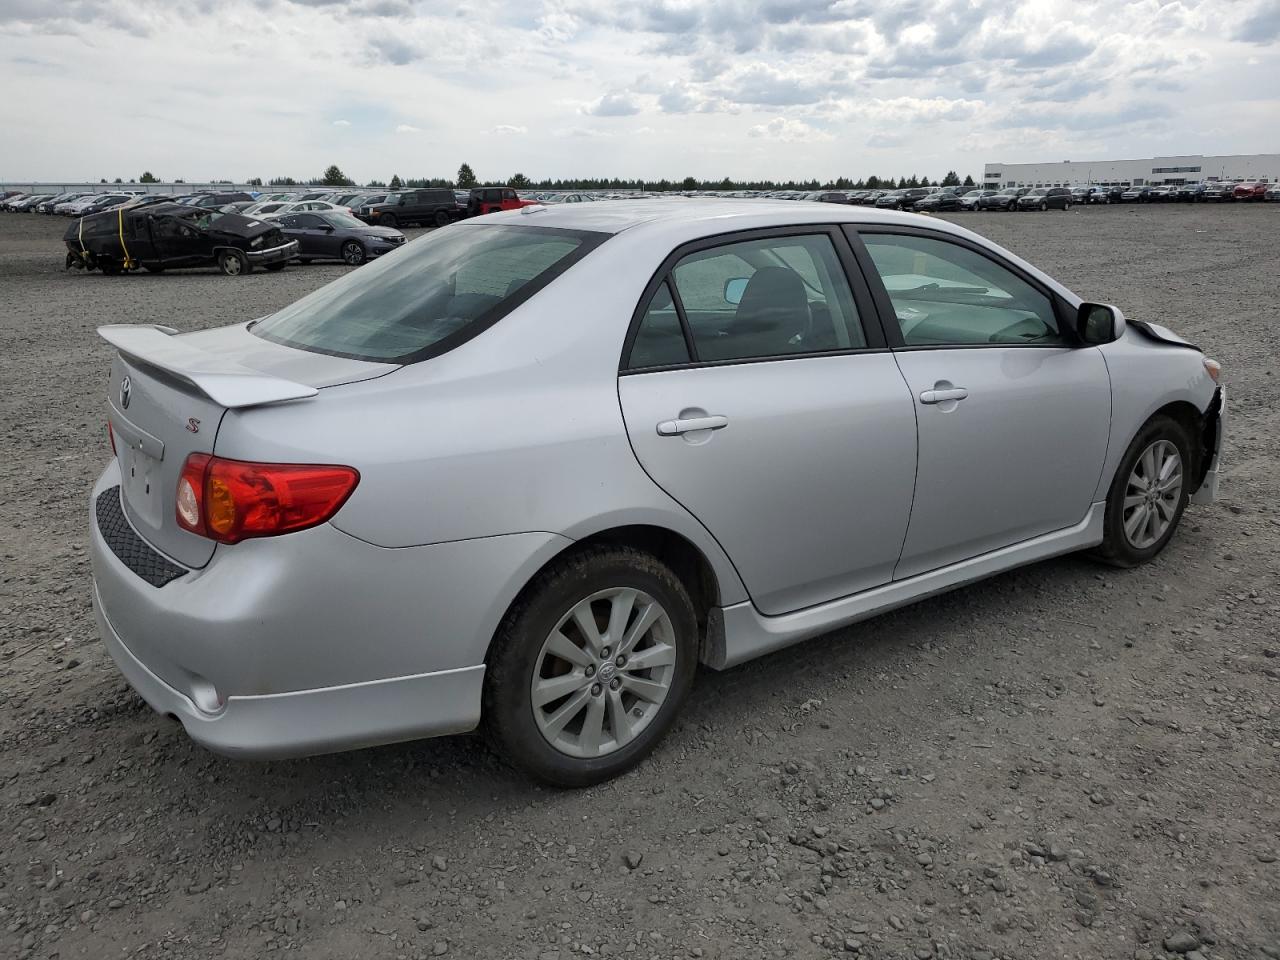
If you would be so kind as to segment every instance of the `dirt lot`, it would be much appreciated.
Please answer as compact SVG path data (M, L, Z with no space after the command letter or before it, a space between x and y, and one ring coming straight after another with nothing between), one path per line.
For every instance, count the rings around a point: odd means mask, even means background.
M1064 213L967 215L963 221L1048 269L1084 296L1119 303L1130 315L1167 322L1221 360L1230 389L1229 471L1219 504L1189 509L1180 533L1157 563L1124 573L1074 557L1041 563L722 674L703 674L682 724L648 763L615 783L580 792L542 791L501 765L474 739L441 740L294 762L256 764L224 760L191 745L178 725L154 715L122 682L93 632L86 551L87 492L108 454L102 409L109 350L93 333L100 322L158 322L189 330L260 316L348 269L322 265L234 279L198 272L108 278L62 273L61 219L0 213L0 904L0 957L254 957L286 949L304 957L651 958L1027 958L1280 958L1280 316L1280 206L1087 208Z

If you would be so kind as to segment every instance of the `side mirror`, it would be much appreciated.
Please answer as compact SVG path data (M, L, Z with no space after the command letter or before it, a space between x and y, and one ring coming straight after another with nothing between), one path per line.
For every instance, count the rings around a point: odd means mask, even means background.
M330 225L325 225L320 228L324 233L330 233L334 232L334 227Z
M749 282L749 278L734 278L724 281L723 298L728 303L736 305L740 303Z
M1090 345L1099 345L1113 342L1119 338L1123 330L1124 319L1120 311L1111 305L1085 302L1080 305L1076 321L1076 332L1083 343Z

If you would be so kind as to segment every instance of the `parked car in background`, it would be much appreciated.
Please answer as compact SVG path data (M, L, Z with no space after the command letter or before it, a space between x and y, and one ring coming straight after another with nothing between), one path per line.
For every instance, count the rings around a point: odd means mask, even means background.
M1070 192L1072 203L1082 205L1088 204L1094 188L1087 185L1085 186L1079 186L1071 188Z
M299 202L303 201L322 200L332 192L329 190L315 191L314 190L294 195L291 199Z
M1002 210L1011 211L1015 209L1017 200L1028 192L1030 188L1020 187L1008 187L980 198L977 205L978 210Z
M468 216L483 215L501 211L519 209L527 206L536 205L536 201L522 199L512 187L480 187L469 190L466 212Z
M185 204L151 204L141 207L87 216L69 226L65 234L66 266L117 274L141 268L156 274L167 269L216 264L225 275L234 276L248 273L258 264L272 271L280 271L297 252L297 243L286 239L275 224Z
M1265 199L1268 184L1264 181L1256 181L1237 184L1233 190L1233 198L1238 201L1261 201Z
M1068 210L1072 204L1072 197L1070 189L1063 187L1033 188L1017 199L1015 209L1021 211L1036 210L1045 211L1051 209Z
M123 205L135 199L136 194L126 193L112 193L99 196L92 203L81 209L77 215L82 216L88 216L107 211Z
M1278 181L1269 185L1264 196L1265 201L1280 201L1280 181Z
M407 242L405 235L397 229L368 224L348 214L335 212L303 212L288 214L275 219L286 237L298 243L297 259L304 264L323 259L340 260L355 267L395 249Z
M286 214L304 212L339 212L352 215L353 211L345 207L341 207L323 200L307 200L282 203L277 209L267 212L255 211L254 215L267 219L277 218Z
M243 216L254 217L265 217L272 213L278 211L290 201L281 201L260 201L247 207L242 212Z
M14 199L7 204L7 209L13 212L26 212L35 208L40 203L51 199L57 195L51 194L34 194L30 195L25 195Z
M253 201L239 201L225 204L217 209L224 213L229 213L244 214L249 208L257 206L257 202Z
M1178 185L1175 189L1173 199L1179 202L1198 202L1202 200L1205 188L1204 184L1197 182L1189 182Z
M824 206L711 200L619 202L605 215L589 204L559 205L535 216L478 218L436 232L261 319L181 335L146 324L100 327L113 350L106 409L116 447L89 495L88 532L92 602L104 647L143 699L210 749L245 758L307 755L484 728L501 753L534 776L564 786L589 786L638 766L674 724L702 666L720 670L1007 569L1086 549L1123 568L1154 561L1174 537L1187 503L1214 500L1225 414L1219 366L1171 331L1081 299L1042 271L956 225ZM1064 591L1087 576L1063 565L1052 571ZM780 676L779 691L797 699L814 692ZM832 660L829 635L813 657Z
M457 204L452 190L447 188L421 188L387 193L380 203L363 203L354 213L362 221L389 227L421 225L444 226L458 218Z
M847 204L849 203L849 198L846 192L819 192L814 198L817 202Z
M1151 187L1144 185L1133 185L1123 191L1121 198L1122 202L1129 202L1144 203L1149 202L1151 195Z
M1163 184L1151 186L1148 196L1148 202L1172 202L1176 197L1176 187L1172 185Z
M1234 193L1235 183L1224 181L1217 181L1206 184L1201 198L1205 202L1229 202L1234 201Z
M243 192L204 193L193 202L195 206L207 208L217 208L229 203L242 202L254 202L254 198L250 194Z
M960 197L960 206L961 210L974 211L978 210L978 203L982 198L996 195L997 191L990 189L985 189L980 188L969 190Z
M955 212L961 209L961 197L957 187L946 187L934 191L915 201L913 209L917 212Z

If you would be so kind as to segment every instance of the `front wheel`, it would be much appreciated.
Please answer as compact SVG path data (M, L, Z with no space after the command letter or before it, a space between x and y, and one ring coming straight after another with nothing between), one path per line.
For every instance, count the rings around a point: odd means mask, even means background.
M222 273L227 276L238 276L250 273L252 268L246 256L238 250L223 250L218 257L218 264Z
M344 243L341 251L343 261L347 264L353 266L358 266L364 263L366 259L366 253L363 246L357 241L352 240Z
M1049 208L1048 202L1041 202L1039 208L1041 212L1046 212Z
M1063 206L1064 212L1070 210L1072 205L1071 201L1066 201Z
M447 212L440 210L435 212L434 221L436 227L444 227L450 222L450 218Z
M1111 485L1106 506L1103 544L1095 551L1098 557L1116 566L1131 567L1146 563L1161 552L1173 536L1189 498L1193 464L1190 442L1183 427L1171 418L1159 415L1148 422L1134 439L1121 462Z
M582 787L615 777L638 764L656 746L673 722L691 686L696 668L698 634L694 607L682 583L667 566L651 555L627 547L598 547L568 557L539 574L504 618L487 659L482 719L491 743L511 762L536 778L559 786Z

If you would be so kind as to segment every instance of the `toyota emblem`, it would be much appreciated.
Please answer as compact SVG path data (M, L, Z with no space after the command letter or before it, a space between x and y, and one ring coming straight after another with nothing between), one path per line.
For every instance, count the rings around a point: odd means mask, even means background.
M122 409L128 409L131 399L131 378L127 375L123 377L120 386L120 401Z

